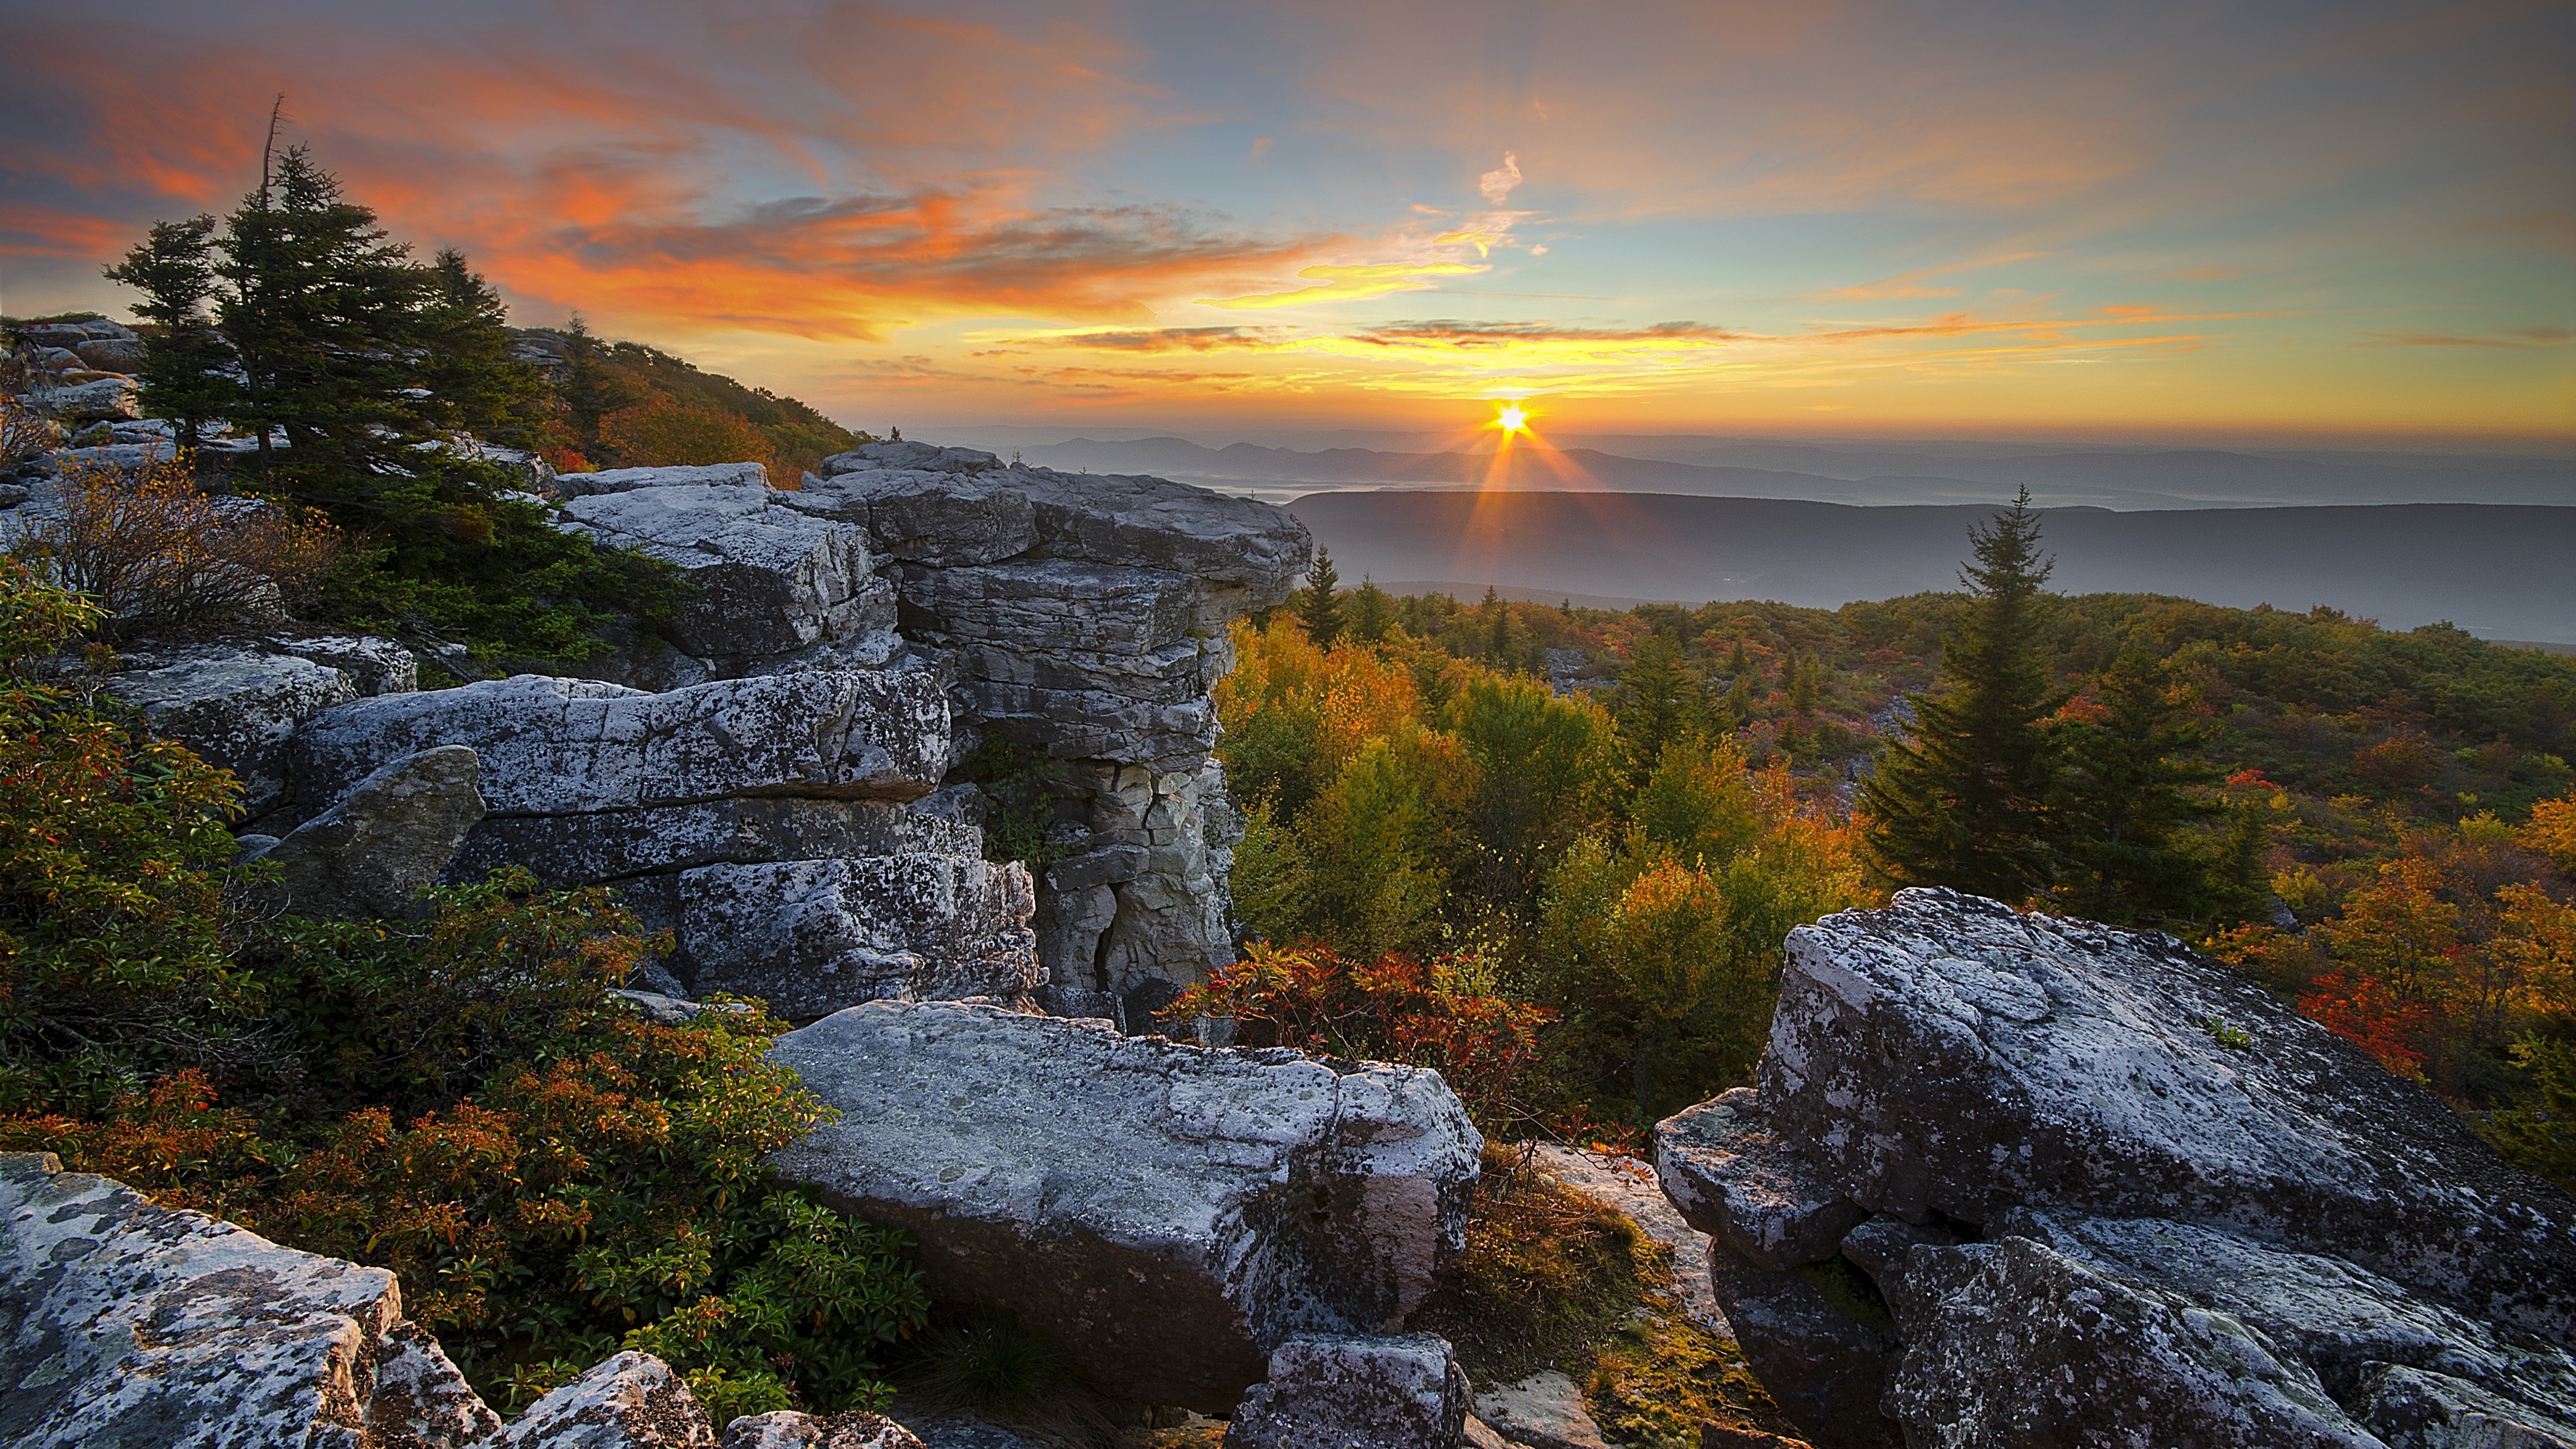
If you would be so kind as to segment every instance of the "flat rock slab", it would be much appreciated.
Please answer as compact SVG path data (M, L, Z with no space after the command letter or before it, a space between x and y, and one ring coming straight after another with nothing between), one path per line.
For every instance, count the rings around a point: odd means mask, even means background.
M2404 1284L2563 1342L2576 1334L2576 1201L2503 1163L2446 1105L2224 965L2196 955L2170 938L2033 915L1949 891L1904 890L1888 910L1843 912L1791 932L1780 1004L1756 1079L1773 1130L1794 1140L1860 1207L1917 1222L1933 1211L1980 1224L2017 1205L2112 1217L2176 1217L2228 1223L2261 1240L2340 1255Z
M846 1010L778 1038L771 1053L842 1116L771 1159L786 1179L815 1185L836 1204L913 1231L935 1293L945 1301L1006 1306L1055 1333L1075 1365L1113 1397L1224 1413L1265 1370L1270 1351L1295 1335L1390 1331L1429 1293L1435 1267L1460 1248L1482 1141L1437 1073L1385 1065L1333 1066L1292 1051L1213 1050L1120 1035L1105 1022L1019 1015L983 1005L879 1002Z
M1025 866L957 856L900 855L864 858L710 866L680 875L680 943L696 970L696 990L757 996L790 1020L807 1020L875 999L953 999L971 996L1017 997L1036 989L1042 979L1030 920L1036 906Z
M559 474L554 481L557 492L566 499L678 486L729 487L768 490L770 483L766 467L756 461L724 464L640 467Z
M570 814L643 808L753 795L909 800L936 788L949 763L950 736L945 688L927 671L816 671L709 683L658 694L592 681L525 675L438 691L355 701L314 717L295 738L295 780L299 796L316 802L334 799L385 762L442 745L469 745L483 761L483 795L492 816Z
M1489 1386L1474 1394L1474 1414L1503 1438L1530 1449L1608 1449L1597 1423L1590 1415L1579 1385L1562 1372L1546 1370L1510 1384Z
M166 1210L110 1179L63 1171L52 1154L0 1154L0 1384L0 1440L18 1449L87 1449L111 1444L173 1449L251 1444L459 1446L486 1438L500 1426L433 1341L404 1321L392 1273L281 1247L243 1229L193 1212Z

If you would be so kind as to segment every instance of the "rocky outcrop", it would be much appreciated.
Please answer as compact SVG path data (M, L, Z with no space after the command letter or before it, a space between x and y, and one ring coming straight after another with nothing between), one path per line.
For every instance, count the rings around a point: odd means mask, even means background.
M1434 1267L1459 1248L1482 1140L1437 1074L1385 1065L1334 1066L1290 1051L1213 1050L1119 1035L1104 1022L1020 1015L983 1005L874 1003L844 1011L778 1038L772 1053L841 1116L772 1158L774 1169L848 1209L913 1231L935 1296L947 1303L1004 1305L1055 1332L1065 1352L1096 1386L1118 1398L1225 1412L1291 1337L1395 1331L1430 1289Z
M1229 1449L1454 1449L1461 1444L1471 1395L1469 1384L1445 1340L1426 1334L1394 1336L1316 1335L1289 1340L1270 1354L1267 1380L1247 1393L1231 1419L1223 1442Z
M307 916L344 918L397 917L409 911L415 894L442 875L470 830L485 817L478 757L469 747L449 744L379 767L330 807L257 856L279 866L279 877L256 888L256 895L274 908Z
M1843 913L1792 933L1780 1004L1756 1084L1671 1118L1657 1129L1657 1167L1671 1200L1716 1240L1715 1288L1757 1374L1818 1445L2230 1444L2443 1445L2576 1442L2576 1367L2566 1353L2576 1315L2576 1202L2503 1164L2438 1101L2231 972L2165 938L2037 917L1946 891L1901 891L1888 911Z
M1240 828L1211 755L1217 726L1209 691L1231 664L1225 630L1233 618L1284 599L1311 555L1306 531L1281 509L1161 480L1003 466L988 452L891 442L832 457L785 506L867 530L877 552L893 561L904 637L953 671L960 722L1061 764L1068 799L1058 822L1088 853L1133 846L1146 855L1064 883L1041 882L1042 957L1056 981L1129 997L1129 1018L1141 1024L1182 985L1232 957L1230 909L1222 884Z
M461 1446L483 1442L500 1426L435 1343L405 1321L392 1273L285 1249L245 1230L192 1212L164 1210L112 1180L62 1170L51 1154L0 1154L0 1383L0 1440L23 1449L87 1449L100 1444L150 1444L168 1449L239 1444Z

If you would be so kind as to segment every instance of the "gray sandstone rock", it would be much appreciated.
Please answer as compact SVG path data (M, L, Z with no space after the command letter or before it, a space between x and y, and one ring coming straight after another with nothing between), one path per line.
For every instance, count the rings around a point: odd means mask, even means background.
M282 1248L248 1231L192 1212L165 1210L108 1178L62 1171L51 1154L0 1154L0 1383L0 1440L20 1449L86 1449L115 1443L173 1449L236 1444L463 1446L497 1426L435 1343L406 1324L392 1273Z
M976 857L982 854L982 831L974 825L891 801L749 796L686 804L563 815L517 816L488 819L470 835L446 874L451 883L479 879L497 865L524 864L551 888L606 883L712 865L922 854Z
M756 461L724 464L639 467L560 474L553 480L556 492L568 499L660 488L693 486L734 487L767 490L771 483L766 467Z
M974 475L931 471L874 471L817 478L786 502L803 512L868 527L877 551L900 561L938 566L988 564L1026 552L1036 543L1035 511L1025 491L1010 485L1011 474Z
M724 1430L721 1449L924 1449L923 1442L904 1426L882 1416L860 1410L821 1418L789 1410L735 1418Z
M944 692L936 675L916 670L869 672L830 670L722 681L656 695L597 682L524 675L433 692L390 696L344 704L310 721L295 738L295 779L304 798L332 799L385 762L442 744L468 744L483 760L485 798L492 815L560 815L684 804L736 796L912 799L936 787L948 764L949 730Z
M259 816L287 798L290 747L301 726L330 708L356 698L359 691L346 673L302 658L218 645L153 649L144 668L107 676L105 691L141 711L154 734L184 743L210 763L233 771L243 786L242 806L247 815ZM354 775L331 793L334 798L357 780Z
M1846 912L1792 932L1780 1003L1757 1083L1671 1118L1657 1129L1657 1165L1667 1196L1718 1239L1711 1280L1755 1372L1816 1444L1932 1446L2576 1443L2576 1369L2565 1350L2576 1294L2565 1196L2506 1168L2439 1103L2246 981L2165 938L2031 916L1945 891L1902 891L1887 911Z
M118 374L58 386L36 393L29 399L37 411L68 424L137 418L134 379Z
M125 374L132 374L138 371L144 359L144 345L139 339L129 338L86 339L70 348L87 366L103 371Z
M1780 1007L1756 1079L1773 1131L1794 1141L1861 1207L1914 1221L1935 1209L1958 1221L1988 1222L2013 1205L2115 1217L2174 1216L2232 1224L2253 1237L2341 1255L2411 1287L2563 1341L2576 1324L2576 1202L2504 1164L2448 1107L2224 965L2196 956L2169 938L2035 916L1953 892L1903 891L1888 911L1846 912L1791 932ZM2218 1039L2213 1019L2252 1035L2242 1050Z
M492 1449L718 1449L717 1433L683 1380L658 1357L626 1350L610 1357L532 1404L502 1435Z
M1042 981L1029 922L1034 904L1025 867L965 857L915 854L847 860L815 860L704 867L680 875L680 938L700 994L721 991L759 997L789 1019L807 1019L878 999L952 999L970 996L1020 997Z
M325 918L395 918L407 914L416 893L440 878L470 830L485 816L476 753L466 746L442 746L387 764L363 780L338 801L262 853L283 871L280 880L257 887L258 897L293 914Z
M663 559L684 569L693 588L677 602L668 631L673 642L688 654L708 661L720 676L773 671L780 656L874 665L883 663L896 650L894 590L874 573L863 533L854 526L817 519L777 501L795 496L728 482L640 487L576 497L564 507L561 526Z
M772 1054L842 1116L771 1159L786 1179L812 1184L837 1204L914 1232L935 1296L948 1303L1005 1305L1054 1331L1070 1360L1103 1390L1125 1399L1225 1412L1278 1346L1301 1334L1393 1331L1430 1290L1434 1266L1459 1249L1482 1141L1437 1074L1393 1066L1338 1067L1288 1051L1210 1050L1118 1034L1103 1023L1014 1014L985 1006L879 1002L843 1011L778 1038Z
M1249 1391L1233 1415L1223 1442L1230 1449L1454 1449L1462 1443L1471 1390L1446 1341L1429 1334L1394 1336L1315 1335L1289 1340L1270 1354L1267 1381Z
M1844 1237L1868 1215L1810 1165L1796 1145L1772 1131L1752 1089L1738 1088L1674 1116L1659 1126L1655 1139L1656 1169L1670 1199L1692 1224L1758 1267L1778 1273L1833 1257Z
M366 697L414 692L418 687L417 658L397 642L375 636L318 634L306 636L275 635L262 640L262 649L338 669L348 677L359 694Z

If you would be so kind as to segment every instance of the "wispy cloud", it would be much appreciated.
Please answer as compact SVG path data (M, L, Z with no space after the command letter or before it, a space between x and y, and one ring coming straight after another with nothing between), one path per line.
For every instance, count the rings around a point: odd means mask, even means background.
M1509 195L1523 180L1515 152L1505 151L1501 166L1483 173L1479 180L1479 190L1489 205L1501 206Z
M1434 286L1439 278L1472 275L1489 270L1486 265L1447 261L1412 261L1348 265L1318 264L1299 269L1295 274L1316 284L1305 288L1221 298L1199 298L1198 304L1231 310L1262 310L1369 299Z
M2359 346L2512 348L2541 348L2566 346L2576 339L2576 333L2562 326L2513 329L2498 333L2474 334L2439 333L2415 331L2373 331Z
M1959 295L1957 286L1927 286L1928 279L2043 257L2049 253L2034 251L2024 251L2005 255L1915 270L1854 286L1811 295L1821 300L1863 300L1940 298Z

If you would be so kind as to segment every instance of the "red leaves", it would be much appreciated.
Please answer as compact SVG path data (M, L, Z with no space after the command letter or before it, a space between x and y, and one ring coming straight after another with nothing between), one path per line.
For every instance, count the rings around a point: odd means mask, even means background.
M2298 1000L2299 1011L2364 1048L2394 1074L2422 1081L2425 1053L2415 1044L2438 1023L2435 1012L2425 1004L2398 1000L2378 979L2337 968L2315 979Z

